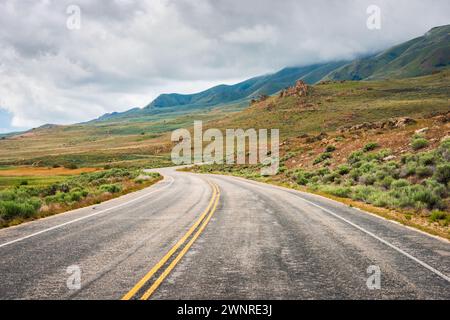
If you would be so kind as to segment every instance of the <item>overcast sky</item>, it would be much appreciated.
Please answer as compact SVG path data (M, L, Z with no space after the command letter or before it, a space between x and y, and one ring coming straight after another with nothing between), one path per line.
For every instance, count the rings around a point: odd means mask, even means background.
M312 0L308 1L294 0L113 0L0 0L0 132L29 128L48 123L66 124L89 120L110 111L123 111L135 106L143 107L161 93L192 93L220 83L230 83L290 66L353 58L359 55L375 52L425 33L432 27L450 23L450 0L368 0ZM369 30L366 25L368 6L374 4L381 8L381 30ZM81 10L80 29L67 28L67 20L72 23L75 16L66 12L69 5L77 5Z

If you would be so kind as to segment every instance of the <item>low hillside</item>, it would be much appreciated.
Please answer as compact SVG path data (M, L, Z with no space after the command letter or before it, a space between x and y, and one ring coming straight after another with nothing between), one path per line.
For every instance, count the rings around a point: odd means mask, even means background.
M410 117L419 118L449 111L450 71L446 70L440 73L429 76L396 80L370 81L340 81L324 82L320 84L308 87L307 95L291 94L277 95L252 104L249 108L242 112L228 116L223 120L214 122L214 126L221 128L279 128L283 139L300 136L306 133L319 133L323 131L333 131L343 126L379 121L399 117Z

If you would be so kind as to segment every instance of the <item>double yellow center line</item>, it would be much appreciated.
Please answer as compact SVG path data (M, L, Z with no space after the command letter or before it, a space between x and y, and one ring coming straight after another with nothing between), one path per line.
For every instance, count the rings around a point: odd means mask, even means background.
M179 251L178 255L173 259L167 267L143 294L140 299L143 300L148 300L164 280L176 266L178 263L188 251L206 227L217 208L220 197L220 191L216 184L210 183L213 190L213 194L208 206L198 219L184 235L169 251L126 295L122 296L122 300L131 300L149 281L171 258L177 251ZM190 239L185 245L185 243L190 237Z

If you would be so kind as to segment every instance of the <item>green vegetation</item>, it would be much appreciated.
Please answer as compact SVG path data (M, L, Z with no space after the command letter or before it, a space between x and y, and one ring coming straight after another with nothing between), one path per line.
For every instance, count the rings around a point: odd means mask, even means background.
M405 210L409 216L411 212L428 215L430 221L448 225L450 213L446 212L449 208L450 158L450 139L445 139L435 150L413 154L406 154L396 161L392 160L388 161L384 160L391 154L390 150L386 149L370 152L375 144L366 145L362 150L355 151L349 156L346 164L342 164L333 169L324 165L316 169L285 169L282 162L283 170L278 176L270 178L276 181L287 181L307 188L312 191L318 191L335 196L350 199L367 203L377 207ZM205 172L222 172L252 178L260 179L259 172L260 166L233 166L216 164L192 168L194 171ZM329 159L330 153L323 153L314 162L320 163L325 159Z
M328 145L325 150L326 153L331 153L335 151L336 151L336 147L333 145Z
M136 190L154 183L162 177L157 173L145 173L139 170L116 169L107 170L88 173L83 173L77 176L66 177L64 181L55 183L49 183L45 185L21 185L4 189L0 191L0 227L6 226L28 220L64 211L101 202L130 191Z
M339 166L335 170L319 169L314 171L294 170L288 174L293 180L302 185L306 185L312 189L317 190L337 196L365 202L378 207L415 210L419 212L426 211L447 209L447 200L449 195L450 167L450 140L446 139L436 150L430 152L404 155L400 161L383 161L389 151L383 150L376 153L366 153L359 151L352 153L348 160L348 164ZM368 150L364 146L364 151Z
M378 143L374 142L369 142L371 143L366 144L363 149L364 152L367 152L372 151L379 147Z
M1 176L0 179L0 191L6 188L16 187L22 185L26 181L28 186L36 186L36 187L49 185L49 184L61 182L69 178L66 176L61 176L55 175L53 176L33 176L25 177L13 176L9 177Z
M332 154L329 152L325 152L321 154L314 160L314 163L315 165L323 162L328 159L331 159L332 158Z
M449 196L448 183L450 168L449 162L450 147L450 141L446 140L433 152L406 155L399 161L383 161L387 153L386 151L364 154L360 152L353 152L348 161L348 165L342 166L324 176L321 172L309 172L309 181L303 180L302 184L309 186L314 189L337 196L365 202L376 206L397 209L407 209L419 211L428 210L442 210L447 208L446 200ZM297 176L300 174L296 171L292 173ZM335 178L330 179L330 175ZM368 150L365 146L364 151Z
M411 146L413 149L414 150L419 150L428 147L429 143L428 140L422 137L415 137L412 139Z
M429 219L432 222L436 222L442 224L443 226L447 226L450 225L450 214L446 212L436 210L432 212Z

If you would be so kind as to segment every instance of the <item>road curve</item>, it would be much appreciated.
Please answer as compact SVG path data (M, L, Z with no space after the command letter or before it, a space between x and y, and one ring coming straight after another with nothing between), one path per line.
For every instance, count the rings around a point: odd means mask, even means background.
M166 178L155 186L98 205L69 212L0 231L0 299L450 299L450 243L321 197L229 176L201 175L176 171L172 168L158 169ZM380 288L366 285L374 270L380 270ZM79 273L81 282L75 281Z

